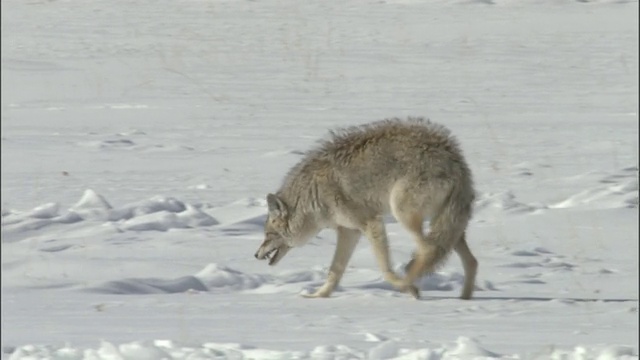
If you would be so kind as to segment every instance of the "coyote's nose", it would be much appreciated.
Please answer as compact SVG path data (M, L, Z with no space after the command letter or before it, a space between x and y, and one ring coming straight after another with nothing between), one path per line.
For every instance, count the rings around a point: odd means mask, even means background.
M257 260L258 258L258 253L257 251L254 255Z

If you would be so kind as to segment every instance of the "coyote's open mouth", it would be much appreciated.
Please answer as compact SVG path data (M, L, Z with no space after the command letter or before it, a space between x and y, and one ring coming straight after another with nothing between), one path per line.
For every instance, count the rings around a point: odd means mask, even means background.
M276 259L279 252L279 248L275 248L265 254L265 258L269 259L269 265L273 265ZM272 256L273 254L273 258Z
M278 263L284 256L288 251L290 247L285 245L285 246L278 247L271 250L264 255L264 259L265 258L269 259L268 265L272 266Z

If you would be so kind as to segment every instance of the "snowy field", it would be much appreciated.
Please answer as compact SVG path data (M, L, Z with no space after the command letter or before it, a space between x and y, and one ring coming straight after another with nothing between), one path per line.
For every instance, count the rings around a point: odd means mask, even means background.
M3 0L2 5L2 243L2 358L11 359L551 359L584 360L638 359L638 2L621 0L338 0L316 1L274 0L79 1ZM463 278L461 263L454 255L440 271L419 281L423 297L419 302L385 284L366 240L362 238L340 287L330 299L306 299L299 296L323 284L335 245L335 233L325 230L307 246L293 251L275 268L252 257L262 240L266 193L276 190L287 170L331 128L408 115L424 116L449 127L459 139L475 177L478 199L467 239L480 264L475 299L458 300ZM393 260L399 270L408 261L415 242L390 218L388 224Z

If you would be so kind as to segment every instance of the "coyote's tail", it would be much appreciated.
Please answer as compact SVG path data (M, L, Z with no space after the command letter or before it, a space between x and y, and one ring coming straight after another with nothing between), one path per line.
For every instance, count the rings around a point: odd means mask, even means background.
M444 262L457 243L463 236L469 221L472 215L472 207L475 196L471 182L461 181L451 187L447 196L440 207L439 211L435 214L431 220L429 233L426 234L426 241L437 246L438 253L434 262L434 268L436 268Z

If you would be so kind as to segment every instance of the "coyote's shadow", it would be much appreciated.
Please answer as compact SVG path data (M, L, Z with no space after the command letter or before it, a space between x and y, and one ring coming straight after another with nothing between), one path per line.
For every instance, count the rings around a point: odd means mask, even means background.
M505 301L509 300L514 301L533 302L562 301L583 303L588 302L622 303L627 302L638 302L638 299L626 298L573 298L551 297L538 297L526 296L522 297L506 296L475 296L469 301ZM459 300L459 297L451 296L426 296L420 300L426 301L433 300Z

